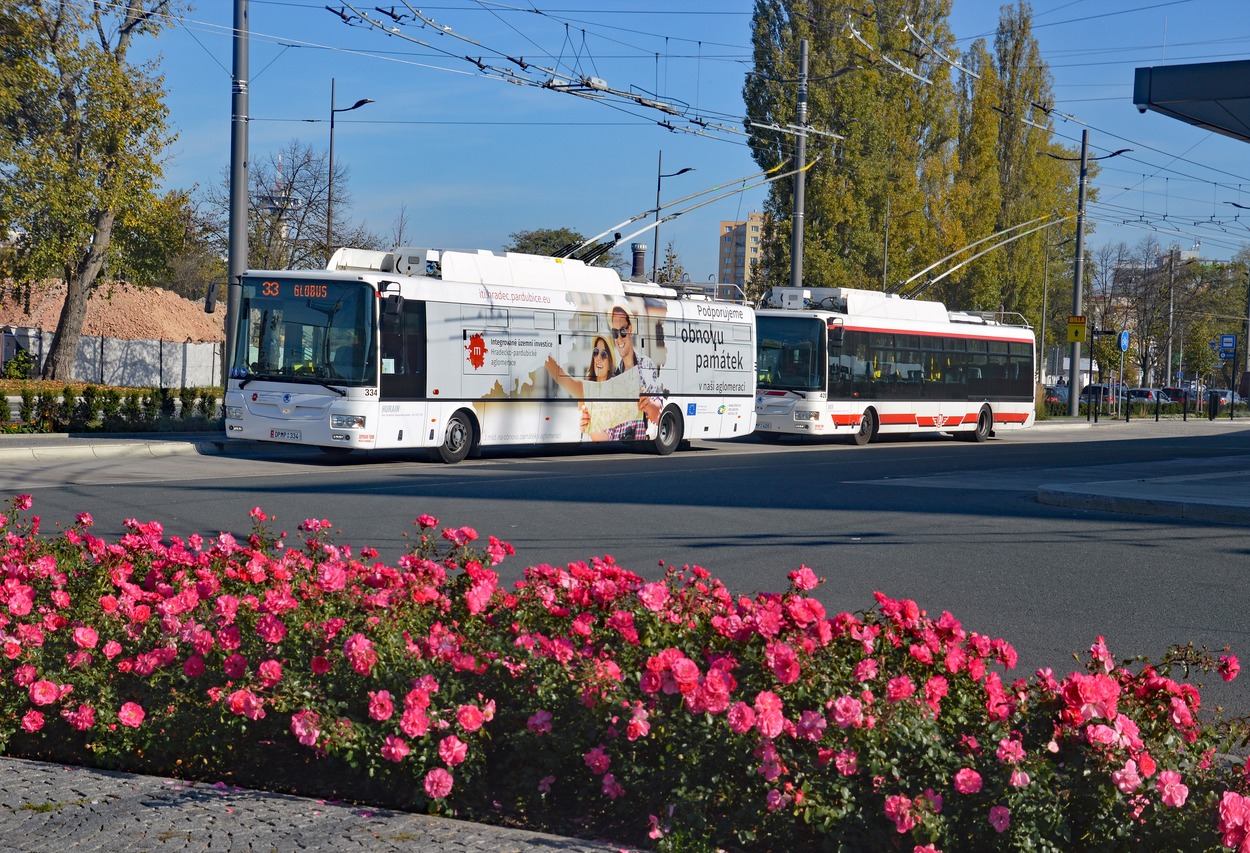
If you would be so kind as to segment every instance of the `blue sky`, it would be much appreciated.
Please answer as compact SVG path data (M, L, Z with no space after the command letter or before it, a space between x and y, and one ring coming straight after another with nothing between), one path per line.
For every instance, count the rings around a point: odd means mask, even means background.
M350 27L318 0L250 0L250 151L256 160L296 139L323 148L328 145L331 77L340 109L366 97L375 103L335 117L335 161L350 168L351 214L387 238L403 206L409 245L499 249L513 231L562 226L593 235L655 205L659 153L666 174L691 166L695 171L663 180L664 202L721 185L724 198L662 225L661 244L671 239L692 279L705 282L715 271L717 223L761 209L764 187L731 192L758 171L741 134L742 81L750 66L750 0L558 0L557 4L444 0L410 7L476 45L405 18L398 37L359 23ZM1074 147L1087 127L1093 157L1126 147L1134 151L1103 162L1098 203L1090 206L1088 246L1149 238L1188 249L1199 243L1201 256L1224 260L1250 240L1250 213L1227 202L1250 205L1250 146L1152 113L1140 115L1132 104L1134 67L1250 58L1250 9L1244 0L1036 0L1033 5L1037 37L1054 78L1057 135ZM218 183L229 162L233 0L202 0L150 45L161 53L173 128L180 134L166 162L167 187ZM590 99L539 87L515 85L465 60L465 55L536 81L567 75L598 77L611 89L670 104L706 123L703 134L670 131L657 123L669 118L661 111L617 98ZM954 0L951 24L962 49L981 36L991 41L1000 5L992 0ZM371 1L351 4L374 19L396 26L376 5L410 16L409 8ZM526 61L525 73L499 55ZM655 245L650 233L635 239Z

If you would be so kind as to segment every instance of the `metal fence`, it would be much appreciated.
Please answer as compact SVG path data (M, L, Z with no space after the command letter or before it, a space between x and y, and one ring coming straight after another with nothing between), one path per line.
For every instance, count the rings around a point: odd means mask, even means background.
M175 342L160 340L130 340L85 335L80 339L72 373L72 381L120 387L149 387L172 388L219 386L221 381L224 342ZM0 349L0 375L4 364L20 351L29 352L40 371L50 352L54 333L28 327L4 327Z

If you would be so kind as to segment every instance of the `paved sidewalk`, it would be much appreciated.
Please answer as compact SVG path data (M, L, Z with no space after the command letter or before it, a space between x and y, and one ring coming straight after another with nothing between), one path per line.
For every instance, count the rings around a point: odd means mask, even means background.
M1038 503L1063 507L1149 516L1250 526L1250 418L1212 420L1191 416L1187 429L1210 431L1244 431L1248 435L1244 453L1209 461L1215 470L1193 470L1149 477L1131 476L1112 479L1102 478L1088 482L1041 485L1037 494ZM1102 418L1097 422L1083 418L1057 418L1037 422L1037 430L1081 430L1116 431L1147 430L1160 426L1151 417L1130 421Z
M453 853L485 852L498 853L614 853L623 847L444 818L336 803L238 788L0 757L0 848L9 851L60 853L209 853L294 853L298 851L327 851Z

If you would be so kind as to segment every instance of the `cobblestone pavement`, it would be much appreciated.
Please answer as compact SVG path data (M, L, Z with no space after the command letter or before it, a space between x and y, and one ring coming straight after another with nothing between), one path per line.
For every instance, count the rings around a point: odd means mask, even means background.
M623 847L436 817L296 797L217 784L200 783L0 757L0 849L25 853L219 853L293 853L297 851L358 851L364 853L415 851L422 853L610 853Z

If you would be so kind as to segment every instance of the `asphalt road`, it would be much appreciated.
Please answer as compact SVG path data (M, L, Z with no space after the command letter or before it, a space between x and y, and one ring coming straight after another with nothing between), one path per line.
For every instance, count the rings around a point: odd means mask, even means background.
M335 462L314 451L276 452L267 458L174 456L141 460L125 457L4 464L0 494L32 492L45 524L68 523L79 510L92 511L102 536L120 533L122 518L159 519L172 534L248 531L247 509L259 505L290 531L305 517L329 518L341 531L339 541L376 547L393 560L418 513L431 513L450 525L467 524L511 542L519 552L501 567L508 581L536 563L564 563L606 553L644 576L661 573L660 562L703 565L737 591L775 590L786 586L786 573L804 563L828 580L818 594L830 611L870 608L874 589L915 600L934 615L948 609L969 629L1009 639L1019 650L1021 676L1046 665L1063 674L1100 634L1117 656L1157 656L1174 642L1231 648L1250 661L1244 602L1250 592L1245 528L1059 507L1038 502L1038 489L1045 484L1218 470L1250 449L1250 427L1194 421L1081 430L1034 429L975 445L939 438L889 441L863 448L823 443L775 447L752 441L701 443L671 457L577 449L496 452L449 467L393 453ZM1250 714L1250 692L1239 683L1209 685L1208 700Z

